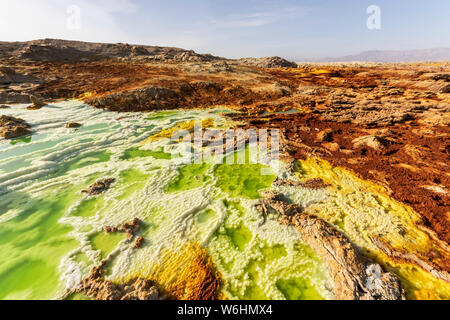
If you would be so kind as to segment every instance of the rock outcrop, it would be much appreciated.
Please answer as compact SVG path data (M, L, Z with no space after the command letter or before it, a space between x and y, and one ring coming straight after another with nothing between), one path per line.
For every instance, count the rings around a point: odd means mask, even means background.
M86 279L82 280L78 287L73 291L81 293L96 300L161 300L162 298L157 287L151 282L153 281L138 278L123 284L115 284L112 282L104 279L104 269L108 261L104 260L99 266L94 267L90 274Z
M18 58L22 60L26 60L44 62L61 62L68 63L98 61L112 58L137 60L144 59L165 62L201 62L219 60L220 58L207 54L199 54L191 50L170 47L148 46L134 45L122 43L111 44L61 40L55 39L43 39L25 42L4 42L0 43L0 52L7 58Z
M369 147L377 151L381 151L385 149L387 144L387 140L382 137L375 135L371 135L369 136L364 136L353 140L354 147L356 148Z
M29 95L31 96L29 97L32 104L26 108L29 110L38 110L47 105L43 100L33 95Z
M21 119L9 116L1 115L0 118L0 136L6 139L12 139L31 134L30 125Z
M143 222L139 219L138 218L134 218L131 222L127 222L120 226L116 227L106 226L104 227L104 231L107 233L115 233L119 232L127 234L129 240L133 239L137 234ZM140 247L143 243L144 239L138 239L142 237L139 237L136 241L135 246Z
M105 178L107 179L98 180L87 189L86 190L82 190L82 193L85 193L92 196L93 195L98 195L103 193L110 189L111 185L117 180L113 178Z
M343 235L332 226L320 219L304 212L299 205L289 203L285 196L272 192L266 192L257 207L261 214L266 214L270 209L280 214L280 222L287 225L293 225L300 233L303 241L310 245L321 258L325 261L334 284L333 291L336 298L340 300L401 300L405 298L400 281L392 274L384 271L380 265L371 261L360 253L358 249Z

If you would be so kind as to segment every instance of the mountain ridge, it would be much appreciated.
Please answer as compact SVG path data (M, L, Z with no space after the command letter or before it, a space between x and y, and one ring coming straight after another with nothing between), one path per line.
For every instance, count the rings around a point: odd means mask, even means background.
M389 63L412 62L435 61L450 61L450 48L434 48L430 49L400 50L374 50L364 51L358 54L342 56L340 57L328 57L313 59L295 59L295 61L302 62L372 62Z

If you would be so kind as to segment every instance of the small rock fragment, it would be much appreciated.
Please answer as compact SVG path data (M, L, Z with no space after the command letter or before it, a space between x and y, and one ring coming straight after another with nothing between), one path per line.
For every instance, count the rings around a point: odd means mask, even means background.
M144 242L144 238L142 236L138 236L140 237L137 237L133 246L134 249L137 249L141 248Z
M33 95L30 95L30 100L32 103L32 105L27 107L28 110L36 110L40 109L45 106L48 105L39 98Z
M74 122L67 122L66 124L66 128L78 128L82 126L80 123Z
M97 181L93 184L86 190L82 190L82 193L86 193L90 195L98 195L103 193L107 191L116 180L113 178L108 178L101 180Z
M353 140L353 144L355 148L369 147L377 151L380 151L386 148L387 140L382 137L376 135L372 135L370 136L366 136L358 138Z
M332 141L333 137L333 130L331 129L327 129L322 131L317 134L317 141L324 142L328 142Z
M339 144L335 143L325 143L321 145L323 145L323 147L324 147L328 150L334 152L336 152L340 150L340 148Z

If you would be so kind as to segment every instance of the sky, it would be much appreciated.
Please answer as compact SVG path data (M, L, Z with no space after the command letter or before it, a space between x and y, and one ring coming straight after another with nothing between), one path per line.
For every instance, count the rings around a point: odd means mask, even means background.
M450 47L450 1L443 0L271 0L57 0L0 0L0 41L22 41L46 38L54 38L87 41L154 45L179 47L230 58L270 56L275 55L293 59L331 57L338 57L368 50L406 50ZM366 13L370 5L376 5L379 9L379 29L368 28L367 21L375 12Z

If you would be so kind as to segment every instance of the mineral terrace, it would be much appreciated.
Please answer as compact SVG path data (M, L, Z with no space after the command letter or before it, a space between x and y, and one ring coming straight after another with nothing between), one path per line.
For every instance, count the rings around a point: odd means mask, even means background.
M224 115L238 128L272 128L281 130L282 146L282 159L293 175L300 172L300 180L278 178L272 183L276 191L263 192L256 207L262 216L276 216L280 224L297 229L301 237L325 263L333 283L332 294L339 299L403 299L450 298L450 63L380 64L360 63L298 64L276 57L232 60L175 48L140 46L124 44L98 44L46 39L21 43L0 43L0 114L11 105L24 104L31 106L27 112L38 114L43 106L71 99L77 99L95 108L118 112L157 112L163 110L226 108L234 111ZM190 250L199 254L189 267L200 275L169 286L160 283L158 278L136 276L115 284L104 279L105 268L111 256L93 268L77 289L65 295L81 293L97 299L208 299L228 298L220 289L221 269L203 248L190 243ZM326 209L308 210L283 197L283 190L301 188L312 190L335 190L336 197L354 198L355 203L362 203L366 190L378 195L378 202L385 205L387 214L396 217L398 224L392 234L384 234L382 230L362 230L364 219L380 219L380 225L387 221L382 214L374 218L364 217L365 204L354 214L355 224L343 223ZM33 127L23 120L1 116L0 133L6 139L33 134ZM105 176L82 192L98 195L115 186L115 179ZM149 244L144 238L130 232L128 242L137 250ZM67 128L84 128L73 119L66 119ZM350 182L355 189L346 189L344 182ZM193 292L184 291L191 285ZM418 282L427 282L421 288Z

